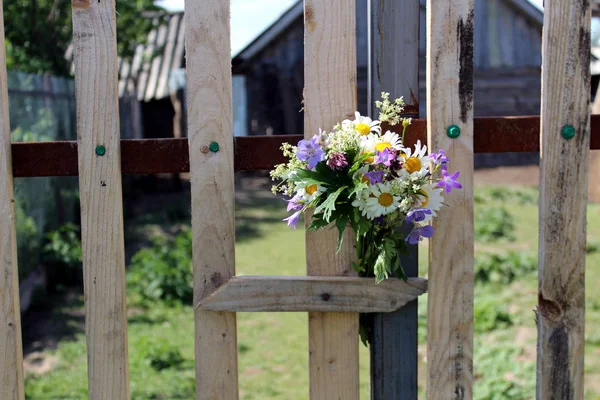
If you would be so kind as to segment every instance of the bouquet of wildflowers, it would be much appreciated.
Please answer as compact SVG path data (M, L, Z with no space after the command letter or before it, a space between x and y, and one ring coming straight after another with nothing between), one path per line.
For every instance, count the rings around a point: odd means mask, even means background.
M427 148L418 141L414 148L404 147L404 135L412 120L400 117L404 106L402 98L390 102L388 93L382 93L382 100L375 103L380 112L379 119L374 121L356 112L354 120L346 120L332 128L331 132L320 131L309 140L301 140L296 147L285 142L281 148L289 161L276 167L271 173L272 178L279 181L273 188L274 193L282 193L288 197L287 210L294 213L284 220L294 229L301 214L309 210L313 210L307 230L311 231L325 228L331 225L339 230L338 251L341 245L345 229L350 226L355 232L357 260L352 267L362 276L375 276L378 283L392 275L406 279L399 260L398 251L406 251L406 243L415 244L424 238L431 238L435 230L428 224L443 205L443 192L449 193L453 188L462 188L457 181L460 172L448 173L447 166L449 161L443 150L427 155ZM382 132L381 122L402 126L402 135L390 131ZM412 229L407 236L398 228L405 224L412 225Z

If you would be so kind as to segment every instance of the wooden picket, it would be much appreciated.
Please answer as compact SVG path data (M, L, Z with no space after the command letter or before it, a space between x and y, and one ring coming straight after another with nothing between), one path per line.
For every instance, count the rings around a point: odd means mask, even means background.
M124 247L119 114L116 35L115 0L94 1L90 0L73 0L73 35L77 115L79 175L86 326L88 361L88 383L90 399L122 400L129 398L129 387Z
M591 13L588 1L554 0L546 3L543 34L542 97L541 114L539 240L539 285L537 319L538 325L538 342L537 399L584 399L584 364L585 258L588 172L590 152L590 35Z
M234 399L238 398L238 379L236 329L236 314L200 310L198 303L235 275L235 257L233 146L232 88L229 20L230 0L186 0L186 59L188 96L188 134L191 180L194 283L196 386L197 400Z
M304 6L305 30L305 88L304 93L305 137L310 138L322 128L331 127L343 118L352 117L357 104L356 79L356 21L354 0L341 0L334 2L319 0L305 0ZM358 313L309 313L309 349L310 393L311 399L331 399L358 400L359 394ZM342 248L337 255L335 250L338 235L332 230L306 233L307 275L338 275L351 276L356 274L351 267L355 252L352 243L354 239L351 231L347 230Z
M10 130L8 106L8 92L5 45L0 45L0 399L13 400L24 400L23 363L18 273L17 262L17 250L15 224L14 193L13 183ZM3 10L3 6L0 2L0 44L5 43Z
M373 363L383 372L372 376L389 382L375 382L372 399L416 399L416 298L429 288L427 368L427 399L473 399L473 275L474 253L473 210L473 48L474 0L427 0L427 129L429 150L445 149L451 160L450 170L460 170L463 189L445 197L449 207L440 211L434 225L436 233L430 244L429 284L425 279L391 280L376 286L373 279L356 277L350 266L354 255L351 232L347 232L343 250L335 254L337 235L329 230L306 234L308 277L235 277L234 180L234 155L230 50L230 0L186 0L186 34L189 132L188 138L192 199L196 385L197 399L238 399L236 311L309 311L310 399L359 399L358 340L358 312L392 312L380 318L376 341L400 331L401 324L407 324L402 340L375 344ZM590 8L586 0L554 0L546 4L544 23L541 128L540 231L537 398L583 399L585 234L590 126ZM73 0L73 37L77 99L78 161L81 201L89 399L129 400L129 389L120 147L118 106L115 1ZM309 137L340 120L352 116L356 106L356 50L355 1L305 0L305 137ZM7 93L5 48L0 47L0 400L24 400L23 368L14 218L13 181ZM407 9L389 8L388 0L373 0L372 17L380 31L372 39L371 91L390 90L395 97L418 89L417 56L418 0L401 0ZM393 24L402 16L416 38L410 44L399 39L404 25ZM163 166L137 172L163 172ZM416 276L416 264L410 264L409 273ZM384 56L397 50L402 54L398 57ZM409 112L416 113L417 97Z
M472 383L474 268L473 181L473 62L474 0L453 0L443 6L434 0L427 0L427 119L428 143L430 151L445 150L451 161L449 168L453 171L459 170L463 189L445 196L445 203L449 206L440 210L433 224L436 232L430 240L427 361L428 376L427 399L472 399Z

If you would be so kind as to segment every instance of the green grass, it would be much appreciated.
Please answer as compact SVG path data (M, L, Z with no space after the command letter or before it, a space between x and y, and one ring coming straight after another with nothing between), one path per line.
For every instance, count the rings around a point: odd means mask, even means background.
M475 289L475 323L474 374L475 378L474 399L530 399L535 397L535 352L536 330L533 311L537 301L537 278L524 256L537 257L537 192L533 189L482 188L477 190L476 213L502 206L514 219L514 239L498 237L498 233L512 228L492 229L496 239L476 243L477 262L495 255L503 259L509 250L524 257L523 265L508 284L496 278L477 283ZM148 309L138 305L135 296L130 296L129 343L131 389L133 399L190 399L194 397L193 338L193 312L190 306L173 307L157 304ZM239 313L238 318L238 339L240 399L308 399L308 354L307 315L303 313ZM293 231L280 221L285 215L281 202L270 199L260 192L238 203L236 260L237 274L305 275L304 233L301 229ZM58 359L53 369L39 376L28 374L26 380L27 399L87 399L87 390L85 338L81 330L73 340L60 341L58 348L49 353ZM600 324L600 292L594 289L600 277L600 246L589 246L586 273L587 296L586 303L586 399L600 399ZM426 297L419 301L420 385L422 390L425 384ZM588 241L593 244L600 244L600 223L600 205L590 205L588 212ZM361 399L369 399L368 350L361 344ZM427 275L427 249L424 243L419 256L421 275ZM506 265L496 262L486 267L502 278ZM163 368L159 370L151 365L158 360ZM503 262L509 267L516 260Z

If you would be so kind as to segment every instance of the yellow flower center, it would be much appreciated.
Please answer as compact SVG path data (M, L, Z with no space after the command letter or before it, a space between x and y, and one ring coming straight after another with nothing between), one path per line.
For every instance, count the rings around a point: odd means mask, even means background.
M387 149L391 149L392 147L391 143L387 142L383 142L378 144L377 144L375 148L377 152L378 151L381 152L385 150L387 147Z
M419 158L413 157L409 158L405 161L405 166L406 170L410 173L416 172L421 170L422 166L422 164Z
M317 190L318 189L318 185L316 184L312 184L314 185L310 185L305 188L306 192L310 195L314 194Z
M385 207L389 207L393 202L393 196L388 193L381 193L378 198L378 201L381 206Z
M422 200L422 204L419 206L423 208L424 207L428 204L429 198L427 194L424 190L420 190L419 193L420 194L423 196L424 200Z
M361 179L362 183L368 183L370 182L369 178L364 175L363 175Z
M371 126L365 123L358 123L356 126L356 130L363 136L369 134L371 130Z

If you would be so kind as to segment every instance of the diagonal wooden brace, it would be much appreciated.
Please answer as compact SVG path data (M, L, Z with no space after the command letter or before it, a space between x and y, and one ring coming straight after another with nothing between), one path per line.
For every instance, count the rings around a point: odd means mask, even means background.
M427 280L420 278L409 278L407 282L397 279L388 279L376 285L374 278L318 276L234 276L213 293L195 304L195 308L210 311L245 312L358 312L362 313L395 311L427 291Z

